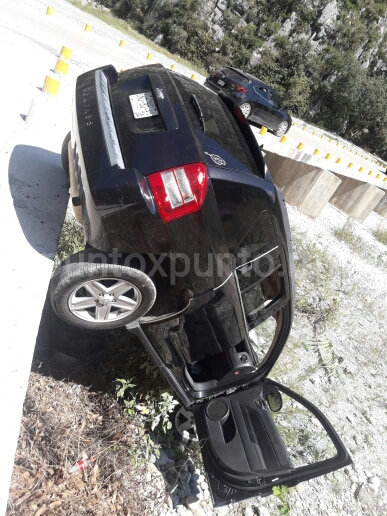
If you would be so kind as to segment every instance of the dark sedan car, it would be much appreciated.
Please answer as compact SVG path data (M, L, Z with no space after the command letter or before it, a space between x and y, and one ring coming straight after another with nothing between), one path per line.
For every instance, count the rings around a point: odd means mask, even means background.
M196 82L155 64L118 73L111 65L84 73L77 78L71 135L65 139L62 158L70 176L71 198L77 218L83 224L88 249L58 266L50 285L51 302L57 314L70 324L89 329L109 329L124 325L137 336L183 404L172 417L176 433L183 441L188 436L200 440L208 482L215 507L261 495L270 495L274 485L291 486L350 464L351 460L342 442L329 422L315 406L289 389L267 378L285 344L292 325L294 301L293 262L289 223L281 191L274 185L250 126L232 97L221 91L217 96ZM318 421L331 447L322 446L305 465L296 463L290 453L292 446L271 413L280 410L283 392L286 404L294 411L295 404ZM305 444L305 434L301 426L292 432Z
M274 89L257 78L249 74L234 68L228 67L213 72L206 80L205 85L215 92L224 91L231 95L236 101L245 117L251 121L263 125L273 131L276 136L283 136L289 129L292 122L291 117L282 108L280 100Z

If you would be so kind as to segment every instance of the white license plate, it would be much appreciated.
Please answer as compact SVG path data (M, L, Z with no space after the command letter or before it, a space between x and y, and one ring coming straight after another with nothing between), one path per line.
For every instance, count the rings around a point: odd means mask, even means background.
M139 94L130 95L129 98L134 114L134 118L138 119L158 115L158 111L155 104L153 97L151 93L141 93Z
M223 87L225 84L225 82L223 80L219 79L218 80L218 84Z

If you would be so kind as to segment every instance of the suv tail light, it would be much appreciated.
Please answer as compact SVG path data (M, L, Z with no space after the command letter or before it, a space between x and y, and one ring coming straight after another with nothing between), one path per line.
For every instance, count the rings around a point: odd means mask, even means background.
M242 86L235 84L231 84L231 87L235 90L242 93L247 91L247 89Z
M148 176L149 183L156 203L163 222L168 222L195 212L200 209L204 201L206 195L208 184L208 176L207 167L202 163L196 163L154 173Z

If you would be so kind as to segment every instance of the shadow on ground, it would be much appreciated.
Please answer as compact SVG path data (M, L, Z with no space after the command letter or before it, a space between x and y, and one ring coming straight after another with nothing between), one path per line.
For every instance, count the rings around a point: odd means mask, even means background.
M62 168L59 154L37 147L26 145L16 145L10 157L8 180L15 210L24 235L29 244L39 253L52 260L56 252L57 242L65 215L68 201L68 180Z
M134 354L142 352L141 344L136 337L123 328L99 331L83 330L67 324L56 315L47 294L44 306L36 342L32 367L32 371L61 380L66 379L86 386L93 391L99 391L110 392L114 391L114 380L118 377L124 377Z

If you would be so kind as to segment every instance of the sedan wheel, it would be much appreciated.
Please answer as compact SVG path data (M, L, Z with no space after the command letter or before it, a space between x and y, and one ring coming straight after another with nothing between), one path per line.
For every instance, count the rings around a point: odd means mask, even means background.
M275 135L279 137L284 135L287 132L289 125L287 121L282 121L274 132Z
M248 118L251 112L251 105L248 103L244 103L240 105L240 110L241 110L243 114L246 119Z

